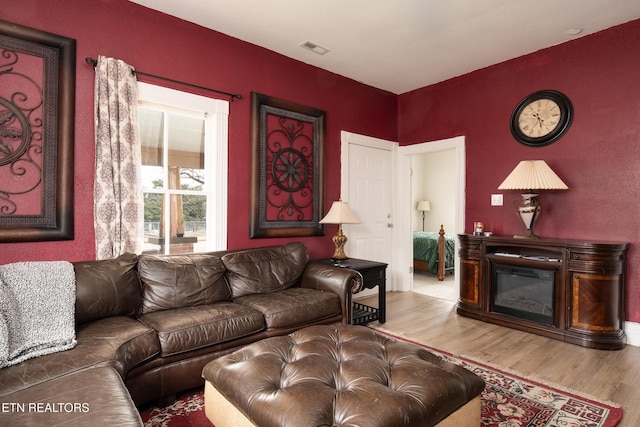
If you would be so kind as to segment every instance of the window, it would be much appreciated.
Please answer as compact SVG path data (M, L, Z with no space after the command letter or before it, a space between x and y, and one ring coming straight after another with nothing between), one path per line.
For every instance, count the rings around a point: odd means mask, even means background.
M142 158L141 173L144 211L144 253L168 254L209 251L226 249L227 229L226 225L227 175L228 102L191 94L144 83L138 83L139 93L138 108Z

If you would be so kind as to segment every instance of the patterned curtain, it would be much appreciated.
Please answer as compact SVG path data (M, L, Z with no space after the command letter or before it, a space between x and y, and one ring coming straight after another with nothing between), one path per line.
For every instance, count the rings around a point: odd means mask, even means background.
M142 194L138 181L141 162L141 152L137 113L137 84L133 68L120 60L99 56L96 67L95 96L95 122L96 150L94 194L94 224L97 259L112 259L126 252L140 253L142 244L143 223Z

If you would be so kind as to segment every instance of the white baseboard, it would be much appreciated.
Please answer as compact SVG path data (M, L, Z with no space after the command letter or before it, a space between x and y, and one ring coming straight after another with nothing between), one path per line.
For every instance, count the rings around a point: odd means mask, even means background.
M627 338L627 345L640 346L640 323L632 322L625 322L625 331Z

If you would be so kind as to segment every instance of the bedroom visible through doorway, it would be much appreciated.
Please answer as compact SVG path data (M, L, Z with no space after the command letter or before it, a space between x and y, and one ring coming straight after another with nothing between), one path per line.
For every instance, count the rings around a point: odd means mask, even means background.
M429 241L436 245L438 232L442 226L449 237L455 238L456 178L456 151L453 147L437 151L412 155L410 159L411 163L411 185L412 213L411 218L413 239L425 239L429 236ZM436 274L432 271L423 270L419 268L431 263L430 255L437 257L437 251L429 251L425 254L424 247L418 246L417 251L414 244L414 259L418 258L419 262L414 262L413 291L443 299L453 301L457 300L458 293L452 270L446 275L444 281L439 281ZM422 201L428 201L430 209L424 212L417 209L417 205ZM455 247L449 247L449 252L455 251ZM454 256L450 263L456 262ZM418 241L418 245L424 244ZM452 264L445 267L453 267Z
M427 197L433 197L439 208L449 207L443 211L437 212L435 204L431 204L431 210L427 214L434 213L433 223L438 225L430 225L425 216L425 231L427 226L435 228L436 233L439 229L439 224L443 225L447 234L451 236L453 264L453 278L454 286L457 293L459 286L459 259L457 253L457 234L464 232L465 204L465 188L466 184L465 169L465 136L459 136L451 138L398 147L398 207L401 212L401 216L397 229L398 242L397 253L399 266L407 266L399 269L400 275L401 290L409 291L414 289L413 258L413 238L414 230L422 230L422 220L421 213L416 210L418 198ZM416 184L412 184L413 174L412 160L414 156L434 155L438 159L439 153L450 153L451 161L440 159L447 169L447 182L452 186L445 191L452 197L452 202L441 202L437 195L417 193ZM436 183L441 182L443 178L432 178ZM446 274L451 276L451 271Z

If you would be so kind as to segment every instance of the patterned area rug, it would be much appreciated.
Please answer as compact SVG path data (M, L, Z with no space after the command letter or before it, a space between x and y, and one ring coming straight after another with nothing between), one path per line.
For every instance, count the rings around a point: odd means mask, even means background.
M145 426L151 426L155 427L166 426L176 427L199 426L214 426L206 417L204 409L204 395L203 388L198 388L178 395L176 401L171 405L164 407L160 407L152 405L148 406L141 410L141 416Z
M411 342L439 355L449 361L470 370L485 380L486 386L482 396L481 427L558 427L615 427L623 416L621 406L608 402L601 402L574 391L563 390L558 387L526 379L514 373L463 357L454 355L407 339L376 328L379 332L399 340ZM203 390L199 389L179 395L175 403L164 408L152 406L144 408L140 413L146 426L154 427L165 426L177 427L190 426L213 426L205 417Z

